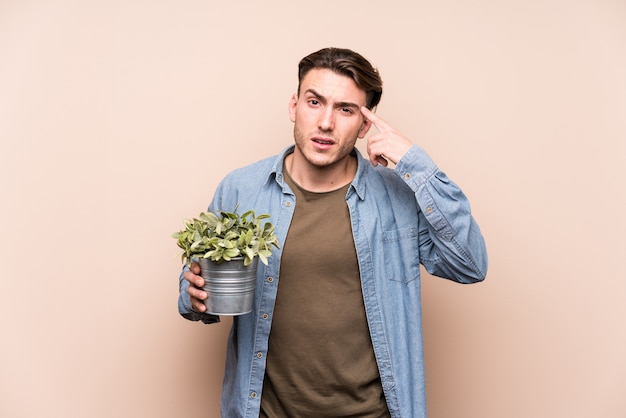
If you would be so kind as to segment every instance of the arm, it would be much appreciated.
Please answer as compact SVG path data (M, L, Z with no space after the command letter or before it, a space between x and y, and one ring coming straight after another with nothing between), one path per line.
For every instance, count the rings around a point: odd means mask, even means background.
M484 239L476 222L471 214L469 201L459 187L440 171L424 150L414 144L397 164L396 171L413 191L421 211L419 215L420 219L419 241L421 262L429 273L463 283L471 283L483 280L486 275L488 260Z
M372 165L382 164L386 166L388 160L396 164L396 172L413 191L420 210L419 234L420 260L429 273L463 283L471 283L484 280L487 269L487 255L485 243L479 228L471 214L469 202L459 187L441 171L423 149L414 144L366 108L362 108L362 112L366 119L380 131L368 139L368 152Z
M179 294L178 305L179 313L185 318L192 321L200 321L206 324L221 322L218 315L207 314L204 302L208 297L207 292L202 289L204 285L204 280L200 275L200 267L198 263L192 262L190 267L185 265L179 277ZM213 212L217 212L217 207L223 204L224 196L229 196L233 193L225 193L223 185L225 180L222 180L215 193L212 201L207 210Z

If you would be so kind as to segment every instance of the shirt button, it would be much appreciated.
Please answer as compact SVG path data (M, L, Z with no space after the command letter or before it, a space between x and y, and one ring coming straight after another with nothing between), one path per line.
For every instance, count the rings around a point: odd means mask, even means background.
M258 396L256 392L252 392L250 396L250 397L254 399Z
M430 214L431 213L433 209L431 207L427 207L426 212Z
M291 201L288 201L284 204L288 207L292 206L291 205Z
M261 358L263 357L263 354L260 352L259 351L256 355L256 357L260 359Z
M271 283L274 281L273 277L268 277L267 280L270 284Z
M408 180L411 178L411 174L410 173L406 173L404 176L405 179Z
M269 318L269 315L266 313L265 312L262 316L262 320L263 318L264 320Z

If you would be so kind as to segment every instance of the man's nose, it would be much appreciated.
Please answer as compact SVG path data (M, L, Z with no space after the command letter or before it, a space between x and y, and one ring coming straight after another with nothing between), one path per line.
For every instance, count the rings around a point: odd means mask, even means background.
M327 107L321 112L319 122L319 129L325 131L329 131L334 129L334 113L332 107Z

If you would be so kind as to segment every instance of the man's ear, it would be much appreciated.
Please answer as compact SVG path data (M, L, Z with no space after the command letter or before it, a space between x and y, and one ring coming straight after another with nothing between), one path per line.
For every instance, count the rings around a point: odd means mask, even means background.
M289 115L291 122L295 122L296 118L296 107L298 99L297 93L294 93L289 101L288 107L289 113Z
M364 138L367 133L371 127L372 125L372 123L368 120L365 117L364 120L359 130L358 134L358 138Z

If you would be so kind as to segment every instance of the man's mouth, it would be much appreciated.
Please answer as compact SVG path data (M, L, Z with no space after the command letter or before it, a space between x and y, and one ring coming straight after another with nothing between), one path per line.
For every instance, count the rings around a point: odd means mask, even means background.
M313 142L324 145L330 145L334 144L334 141L332 139L318 138L313 138Z

